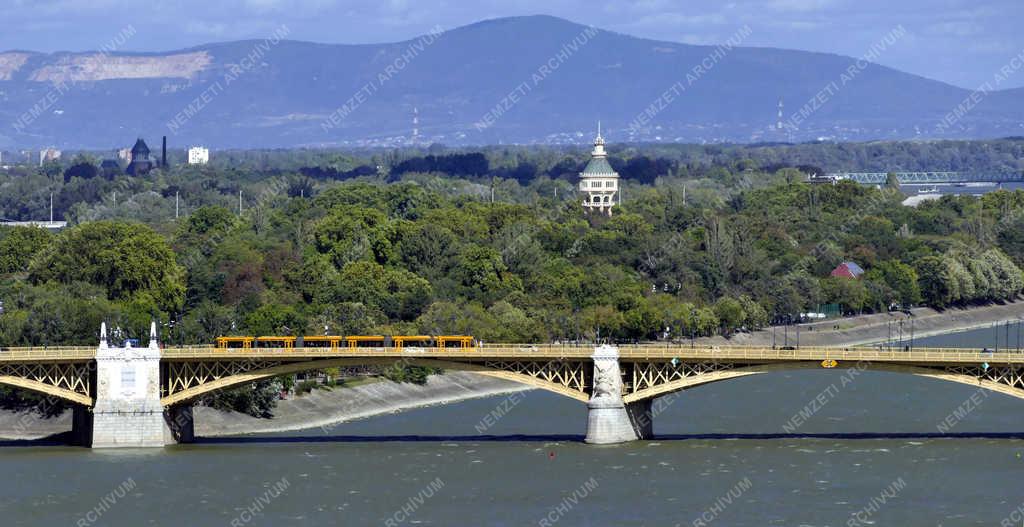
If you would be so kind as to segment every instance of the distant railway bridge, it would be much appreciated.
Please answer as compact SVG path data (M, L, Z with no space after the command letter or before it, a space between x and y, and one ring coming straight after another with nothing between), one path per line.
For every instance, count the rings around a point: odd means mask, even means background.
M937 172L893 172L900 184L946 184L969 183L1007 183L1024 182L1024 174L981 174L962 172ZM828 178L835 180L849 180L862 184L879 185L886 184L889 172L838 172L827 174Z

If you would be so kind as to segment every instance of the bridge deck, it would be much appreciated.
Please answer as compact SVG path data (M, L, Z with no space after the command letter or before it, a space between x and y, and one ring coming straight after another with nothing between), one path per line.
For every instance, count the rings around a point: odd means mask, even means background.
M1024 364L1024 354L1013 351L996 352L961 348L916 348L912 351L895 350L873 347L805 347L789 350L742 346L692 348L688 345L651 345L623 345L618 347L621 360L627 361L669 359L684 361L746 361L768 362L833 360L840 361L876 361L902 363L923 363L948 364L963 363ZM337 349L308 347L302 348L281 348L225 349L210 347L169 347L162 349L162 358L166 360L217 360L365 358L423 359L434 358L449 360L553 360L588 359L593 353L593 346L490 344L469 348L380 348ZM89 347L61 347L57 348L0 348L0 362L78 362L95 359L96 349Z
M1024 353L983 351L979 349L941 348L916 348L912 351L892 350L864 347L839 348L833 347L807 347L791 350L773 349L765 347L716 347L692 348L687 345L619 345L619 353L622 360L674 359L687 360L746 360L767 361L822 360L857 361L861 360L924 363L928 362L943 363L1024 363ZM163 357L171 360L194 359L237 359L292 358L301 359L345 357L390 358L428 358L484 360L489 359L548 360L589 358L593 353L592 346L514 345L493 344L466 349L452 348L406 348L402 350L387 348L332 349L327 348L259 349L218 349L209 347L187 348L168 348L163 351Z

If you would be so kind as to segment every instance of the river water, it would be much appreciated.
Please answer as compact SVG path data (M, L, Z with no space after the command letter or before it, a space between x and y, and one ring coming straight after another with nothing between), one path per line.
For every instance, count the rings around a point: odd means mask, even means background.
M212 440L155 451L104 452L62 447L0 447L0 525L124 525L223 526L240 525L641 526L842 526L861 525L902 526L1021 525L1024 500L1024 401L958 384L897 374L825 370L768 374L708 385L666 400L655 420L656 440L598 448L580 444L587 422L583 404L541 391L417 410L339 425L332 429ZM956 345L991 346L992 328L951 336L917 340L917 345ZM820 403L802 419L797 415L817 397ZM488 426L490 413L505 414Z
M948 195L965 195L980 196L987 193L999 190L1006 190L1012 192L1018 190L1024 190L1024 184L1017 182L998 184L990 183L970 183L962 185L950 184L940 184L936 185L926 184L911 184L901 185L901 190L909 196L919 195L925 193L930 193Z

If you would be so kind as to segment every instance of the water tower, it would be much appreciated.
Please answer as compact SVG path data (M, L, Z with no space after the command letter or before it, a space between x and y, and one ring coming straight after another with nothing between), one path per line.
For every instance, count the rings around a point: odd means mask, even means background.
M601 134L600 122L591 159L580 176L579 189L584 196L583 206L586 211L594 211L611 216L612 212L612 207L619 203L619 176L610 165L604 148L605 142Z

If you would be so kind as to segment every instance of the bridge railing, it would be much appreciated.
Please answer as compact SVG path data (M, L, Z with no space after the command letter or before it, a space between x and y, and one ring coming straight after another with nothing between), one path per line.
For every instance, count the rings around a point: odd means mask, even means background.
M97 346L27 346L25 347L0 347L0 352L29 351L79 351L86 350L97 351Z
M443 348L410 346L406 345L401 349L393 347L367 347L349 348L344 346L336 348L322 347L265 348L168 347L163 350L163 356L170 358L249 357L323 356L328 357L417 357L433 355L443 357L474 356L502 358L500 357L589 358L593 353L593 346L577 346L499 345L476 346L468 348L452 347Z
M896 362L939 362L943 361L964 362L1013 362L1024 363L1024 353L1005 351L997 352L978 349L952 348L915 348L911 350L889 350L877 347L806 347L790 349L777 349L755 346L731 346L727 347L709 346L694 347L678 346L643 345L619 346L620 356L630 358L654 358L674 353L680 359L686 358L776 360L824 360L863 361L880 360Z
M798 360L808 361L823 360L852 361L931 362L1005 362L1024 363L1024 353L957 348L916 348L912 350L892 350L876 347L808 347L785 349L756 346L701 346L654 344L639 344L618 346L620 356L626 359L649 359L666 358L714 360L748 360L771 361ZM438 356L449 358L465 357L526 358L535 357L549 360L563 358L588 358L593 352L593 346L530 344L488 344L467 348L406 347L402 349L380 347L340 348L250 348L178 347L165 349L164 355L171 358L243 357L312 356L336 357L353 356L382 357Z
M916 348L912 350L892 349L877 346L837 347L806 347L786 349L757 346L692 346L686 343L619 344L619 355L625 359L672 359L785 361L789 360L810 361L821 360L854 361L1001 363L1024 363L1024 353L957 348ZM446 358L470 357L527 359L533 357L546 360L590 358L594 350L593 345L558 344L502 343L479 345L467 348L452 347L444 348L407 346L403 349L379 347L340 348L318 347L292 348L216 348L210 345L164 347L162 351L165 357L182 359L286 357L290 356L317 357L409 357L436 356ZM65 360L79 360L95 358L95 347L66 346L59 347L0 348L0 361Z
M46 360L86 360L95 358L97 347L92 347L63 346L61 347L34 347L0 348L0 361L23 361Z

